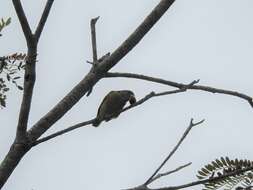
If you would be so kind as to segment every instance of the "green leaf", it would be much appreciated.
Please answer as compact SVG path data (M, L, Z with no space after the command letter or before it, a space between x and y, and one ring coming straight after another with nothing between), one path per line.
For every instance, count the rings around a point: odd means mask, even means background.
M6 103L4 99L0 99L0 104L2 107L6 107Z
M4 88L3 91L5 92L9 91L9 88Z
M7 76L7 80L10 81L10 75L9 74L5 75Z
M5 23L5 26L8 26L11 22L11 18L9 17Z
M18 77L14 77L13 80L16 80L21 78L19 75Z
M226 161L222 156L220 159L223 164L223 165L228 166Z
M23 87L18 85L17 87L19 90L23 90Z
M215 160L217 164L221 167L223 167L224 166L222 162L218 159Z

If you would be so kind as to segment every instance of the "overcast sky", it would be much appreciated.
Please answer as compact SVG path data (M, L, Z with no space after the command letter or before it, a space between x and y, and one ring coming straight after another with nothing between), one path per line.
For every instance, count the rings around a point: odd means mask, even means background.
M253 120L251 107L243 100L233 97L197 91L189 91L182 94L171 95L152 99L142 105L122 114L119 118L103 124L99 128L85 127L37 146L25 156L5 185L4 190L49 190L53 189L98 190L104 189L117 190L142 184L152 173L175 145L188 125L191 117L198 121L205 118L205 123L193 129L183 144L174 156L161 171L167 171L189 162L194 162L191 166L154 184L153 187L158 187L183 184L196 179L197 170L214 159L223 156L234 158L245 158L253 160L252 144ZM253 0L177 0L174 4L137 47L114 67L113 71L140 73L179 82L187 83L200 78L200 84L243 92L249 95L253 93L252 77L253 47ZM155 0L93 0L87 1L55 0L39 44L38 52L37 75L30 120L30 126L43 116L83 78L91 67L85 62L92 59L89 22L92 17L100 16L97 27L98 56L114 51L139 24L159 1ZM152 91L159 92L173 88L132 79L103 79L95 87L90 97L84 97L59 121L46 134L57 131L76 123L91 119L96 115L97 109L104 96L111 90L129 89L134 91L138 100ZM26 52L26 44L11 1L0 0L0 17L12 17L12 24L4 30L0 42L0 55L6 55L16 52ZM12 87L8 95L7 108L1 110L0 160L4 158L14 137L21 98L21 92ZM46 0L22 0L31 28L35 28ZM202 189L200 186L188 189Z

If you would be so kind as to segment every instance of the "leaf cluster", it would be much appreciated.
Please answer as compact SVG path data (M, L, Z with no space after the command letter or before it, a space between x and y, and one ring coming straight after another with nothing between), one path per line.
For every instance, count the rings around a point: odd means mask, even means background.
M0 36L2 36L1 32L3 29L4 28L10 24L11 22L11 18L9 17L6 21L2 18L1 17L0 24Z
M0 102L0 108L2 108L6 106L6 92L10 91L6 84L8 82L9 82L15 85L19 90L23 90L23 88L19 83L18 85L18 81L21 77L20 75L19 77L20 71L24 70L25 66L26 56L27 58L26 54L19 53L15 53L13 54L8 56L0 57Z
M198 176L197 174L198 179L202 180L205 179L210 179L214 177L218 177L233 172L253 166L253 161L240 159L240 160L236 158L237 159L231 160L230 158L226 157L221 157L220 159L216 159L203 167L198 171ZM253 181L253 171L251 170L246 172L220 179L216 181L208 182L204 184L205 188L202 190L215 190L217 189L230 190L234 188L237 190L247 189L251 189L251 185Z

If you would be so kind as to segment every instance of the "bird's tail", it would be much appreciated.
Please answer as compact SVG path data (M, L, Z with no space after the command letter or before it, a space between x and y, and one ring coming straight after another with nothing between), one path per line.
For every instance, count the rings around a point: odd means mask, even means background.
M99 125L102 121L97 118L96 118L92 124L94 127L98 127Z

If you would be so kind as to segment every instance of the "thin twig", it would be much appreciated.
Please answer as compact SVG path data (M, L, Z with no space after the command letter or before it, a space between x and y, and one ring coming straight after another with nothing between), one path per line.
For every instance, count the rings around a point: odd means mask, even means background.
M96 26L95 28L96 23L99 18L99 15L98 17L91 19L90 23L91 31L92 42L93 58L93 62L94 66L97 61L97 50L96 35Z
M35 32L35 36L36 42L38 42L41 35L43 29L46 22L54 0L47 0L47 3L46 4L40 20Z
M148 76L139 74L129 73L108 73L103 77L108 78L119 77L130 78L139 79L162 84L178 88L185 88L183 87L187 84L179 83L175 82L158 78ZM207 86L199 85L195 85L190 87L187 89L206 91L206 92L215 93L224 94L233 96L241 98L245 100L253 107L253 104L252 97L248 95L238 92L234 91L221 89Z
M189 162L191 163L188 163L177 168L171 171L166 172L164 173L160 173L155 176L155 178L154 176L152 180L150 180L150 183L148 184L150 184L155 181L162 177L166 176L179 171L182 169L184 169L184 168L189 166L193 163Z
M151 182L156 175L160 170L167 162L173 155L179 147L190 131L193 127L199 125L205 121L203 120L202 120L196 123L193 123L193 119L192 118L188 127L181 138L177 144L165 159L161 164L155 171L148 179L144 184L144 186L146 186L151 183Z
M39 139L31 144L31 146L35 146L41 143L49 140L56 137L71 131L81 127L86 126L93 123L95 120L96 119L91 119L91 120L79 123L69 127L65 129L52 134L48 136L44 137L40 139Z
M151 98L160 96L174 94L184 92L189 89L193 86L199 82L199 80L195 80L193 81L187 85L183 86L185 87L180 89L168 91L158 93L152 92L147 95L146 96L135 103L123 109L121 112L123 112L127 110L140 105Z

